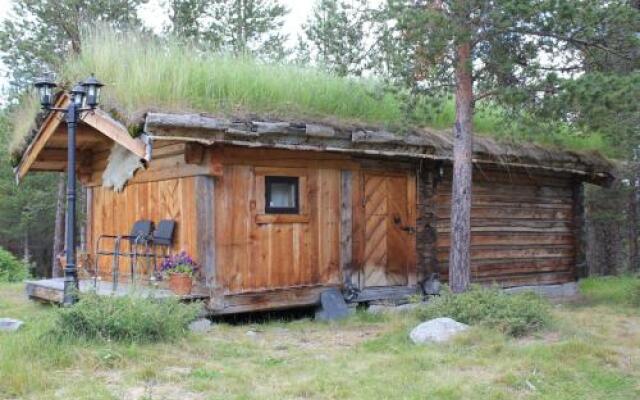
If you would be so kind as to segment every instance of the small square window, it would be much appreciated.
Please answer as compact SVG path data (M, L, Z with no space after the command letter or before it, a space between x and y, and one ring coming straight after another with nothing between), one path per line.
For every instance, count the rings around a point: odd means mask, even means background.
M299 177L265 176L265 212L271 214L299 214Z

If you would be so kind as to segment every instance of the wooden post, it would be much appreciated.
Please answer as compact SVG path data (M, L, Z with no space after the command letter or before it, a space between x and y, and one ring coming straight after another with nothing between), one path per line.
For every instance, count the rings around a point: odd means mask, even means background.
M340 218L341 222L340 235L340 262L343 273L343 283L347 286L353 285L352 278L353 270L352 266L353 254L353 246L352 235L353 231L352 214L352 171L348 170L341 170L341 201Z
M420 165L417 182L418 188L416 231L416 237L418 277L419 282L429 277L431 273L439 273L439 267L436 255L436 243L437 239L436 218L436 206L434 197L436 188L436 182L435 175L438 173L436 164L431 162L424 162Z
M573 211L575 254L576 278L583 278L588 276L588 268L586 258L586 249L585 245L586 241L585 218L584 195L584 185L578 181L573 184Z
M209 176L197 176L195 183L195 196L197 221L196 238L197 242L198 262L202 266L205 280L205 285L209 290L211 297L210 306L223 299L220 299L216 290L218 283L216 272L216 252L215 229L215 209L214 204L215 182L213 177Z

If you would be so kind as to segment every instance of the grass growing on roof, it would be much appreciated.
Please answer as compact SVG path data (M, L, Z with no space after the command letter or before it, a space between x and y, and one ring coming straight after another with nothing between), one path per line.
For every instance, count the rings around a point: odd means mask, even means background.
M93 73L107 85L103 90L102 108L115 111L129 123L150 109L168 112L207 112L221 114L240 114L253 113L275 118L310 119L330 119L379 125L398 132L409 125L448 129L453 125L455 114L454 102L451 97L435 102L421 98L409 112L403 97L374 79L337 77L323 70L289 64L269 64L250 58L239 58L215 52L204 52L172 39L161 40L138 33L118 33L107 29L94 31L83 38L81 55L67 58L67 63L59 68L58 77L69 86ZM475 132L512 141L530 141L573 149L608 148L599 135L595 141L591 135L578 135L561 125L539 127L533 132L515 126L508 116L494 104L477 105L474 120ZM14 118L15 135L12 151L19 151L28 130L24 124L32 120L38 108L31 98Z
M176 41L161 41L134 33L116 33L108 31L96 31L83 42L82 54L65 65L62 70L62 78L71 81L93 72L106 83L105 100L122 108L125 113L132 114L138 111L153 108L173 111L244 112L266 113L281 116L333 117L383 123L400 121L402 117L400 102L373 81L339 78L317 69L303 68L292 65L262 63L250 58L239 58L217 53L202 52Z

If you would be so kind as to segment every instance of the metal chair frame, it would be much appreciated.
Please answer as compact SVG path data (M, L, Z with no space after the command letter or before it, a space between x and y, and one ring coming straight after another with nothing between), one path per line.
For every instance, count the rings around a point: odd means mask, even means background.
M136 227L144 223L149 227L149 233L143 232L133 235L112 235L104 234L99 236L96 242L96 251L94 285L97 289L97 282L99 266L99 255L113 256L112 267L112 291L116 292L120 276L119 261L120 257L129 257L130 261L131 279L133 283L135 280L135 268L139 256L138 247L144 244L144 250L142 254L147 254L149 251L150 240L153 229L153 223L150 221L141 220L135 222L131 233L136 233ZM113 251L105 251L101 250L100 245L103 240L111 240L115 243ZM121 251L121 243L124 240L129 242L129 251L125 252Z

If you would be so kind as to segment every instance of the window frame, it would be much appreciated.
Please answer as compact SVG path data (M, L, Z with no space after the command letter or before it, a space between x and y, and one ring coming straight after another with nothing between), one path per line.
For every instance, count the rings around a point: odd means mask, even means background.
M301 215L300 196L300 176L269 175L264 175L265 195L265 206L264 210L265 214L270 215L284 214L289 215ZM294 192L294 207L270 207L270 201L273 183L293 184Z

